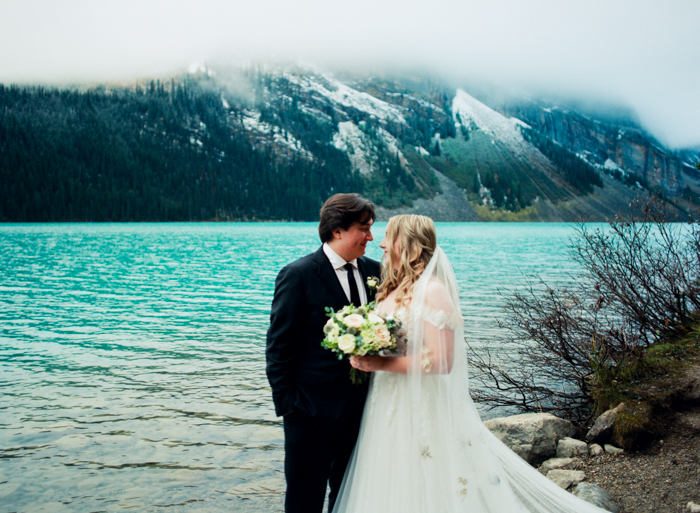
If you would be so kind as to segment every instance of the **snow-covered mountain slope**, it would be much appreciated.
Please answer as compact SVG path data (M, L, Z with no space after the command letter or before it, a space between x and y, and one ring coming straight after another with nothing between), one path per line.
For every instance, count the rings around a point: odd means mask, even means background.
M298 85L301 90L310 93L317 93L328 100L332 104L359 111L380 120L406 124L401 108L379 99L371 95L353 88L341 82L329 73L317 71L303 75L285 71L282 76L291 83Z
M516 154L520 156L525 154L528 145L522 135L520 128L524 123L514 118L508 118L488 107L471 96L461 89L458 89L452 103L452 109L458 129L464 128L468 131L481 130L486 134L506 145Z
M469 201L490 210L503 209L515 212L536 206L541 200L555 205L589 194L605 186L601 175L611 175L630 189L630 198L639 192L640 187L660 187L676 197L682 193L684 181L682 172L670 168L661 180L651 167L639 165L629 150L601 150L600 141L613 132L595 134L596 145L584 137L574 145L557 139L529 110L500 105L497 111L461 89L452 90L435 81L426 86L426 81L409 78L383 78L346 75L340 76L309 66L251 67L242 72L255 99L237 103L229 85L220 81L216 72L199 70L192 76L222 88L222 107L230 112L231 125L246 130L253 145L269 153L271 158L324 163L330 158L344 160L348 173L355 173L367 186L366 190L380 206L408 205L420 198L430 198L441 191L440 180L447 179L463 190ZM543 107L540 116L551 116L556 109ZM624 138L626 132L616 129L615 136ZM607 126L604 122L596 121L596 127Z

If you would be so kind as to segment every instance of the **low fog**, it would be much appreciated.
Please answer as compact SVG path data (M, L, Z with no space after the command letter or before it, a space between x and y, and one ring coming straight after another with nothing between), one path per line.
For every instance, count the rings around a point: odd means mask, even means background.
M124 0L107 2L84 0L1 0L0 7L0 83L66 85L166 76L186 69L192 62L239 62L247 60L302 61L323 67L359 69L419 69L448 78L455 83L495 84L501 90L574 97L623 104L634 109L643 125L664 144L674 147L700 145L700 32L700 1L560 1L448 0L424 1L356 0L352 2L264 0L245 2L241 0Z

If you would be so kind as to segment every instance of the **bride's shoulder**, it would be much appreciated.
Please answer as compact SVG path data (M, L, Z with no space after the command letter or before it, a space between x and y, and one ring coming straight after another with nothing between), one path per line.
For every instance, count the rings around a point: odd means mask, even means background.
M444 297L450 298L449 290L442 281L436 278L431 278L426 287L426 295L428 299L438 299Z
M431 279L426 287L426 302L433 310L443 310L449 312L453 311L455 307L448 289L442 281L438 279Z
M426 293L433 295L444 294L448 294L447 288L443 282L437 278L431 277L427 284L426 289Z
M424 307L420 310L422 318L440 329L449 329L453 330L462 323L462 320L458 305L454 303L448 287L441 281L437 279L433 279L426 285L425 303Z

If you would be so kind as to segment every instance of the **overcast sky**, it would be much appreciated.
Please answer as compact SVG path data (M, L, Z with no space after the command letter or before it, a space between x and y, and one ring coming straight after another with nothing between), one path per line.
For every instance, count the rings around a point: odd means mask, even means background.
M185 69L193 62L235 61L260 59L297 60L324 66L403 66L422 69L467 81L480 78L508 89L526 88L623 102L633 107L644 125L663 142L675 147L700 144L700 0L585 0L518 0L343 0L0 0L0 83L84 83L154 77Z

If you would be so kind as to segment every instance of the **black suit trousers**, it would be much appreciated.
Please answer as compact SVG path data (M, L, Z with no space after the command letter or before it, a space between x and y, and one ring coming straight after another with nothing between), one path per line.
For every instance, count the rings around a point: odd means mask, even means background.
M284 417L285 451L285 471L287 483L287 489L285 501L285 513L312 513L322 512L327 483L330 487L329 502L329 513L331 512L337 498L344 474L358 435L362 412L351 412L335 420L313 417L296 410Z

